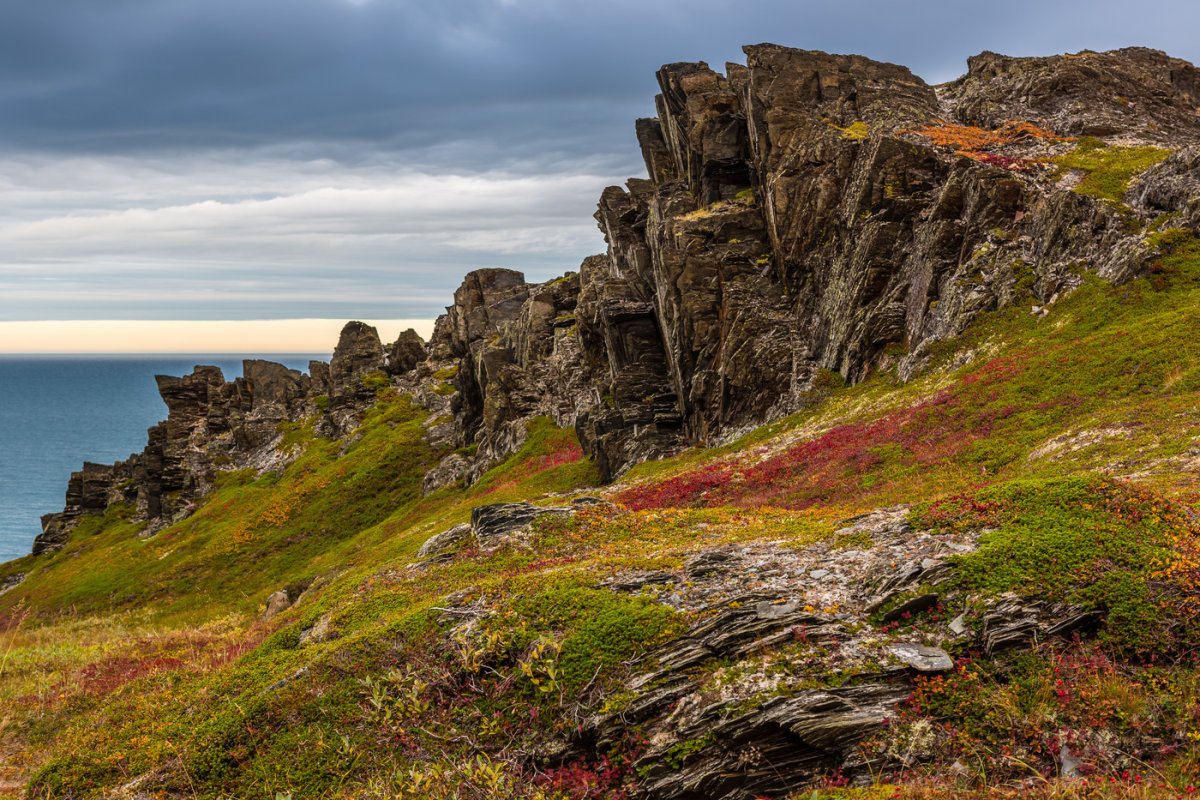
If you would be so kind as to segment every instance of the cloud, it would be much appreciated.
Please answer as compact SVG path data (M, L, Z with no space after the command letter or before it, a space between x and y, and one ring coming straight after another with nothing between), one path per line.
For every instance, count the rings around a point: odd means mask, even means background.
M632 110L650 111L654 68L667 61L739 59L739 45L765 40L834 51L852 51L908 64L928 78L942 80L960 73L966 56L986 48L1021 53L1145 43L1195 56L1198 46L1191 35L1200 12L1190 0L1157 4L1158 14L1115 0L986 3L977 0L906 3L893 0L765 0L736 4L711 0L591 3L547 0L501 3L494 0L380 0L355 5L341 0L136 0L57 0L8 8L0 40L0 135L13 143L70 150L139 151L203 146L240 147L292 142L359 142L399 150L418 150L451 140L493 143L507 154L550 144L572 153L621 150Z
M466 268L503 264L526 269L531 279L553 277L604 246L591 216L595 198L611 176L584 173L516 174L507 173L435 174L378 165L353 169L313 161L296 170L288 162L205 160L182 167L174 162L78 158L0 165L10 203L0 226L0 319L77 318L252 318L264 309L326 317L430 317L439 312Z

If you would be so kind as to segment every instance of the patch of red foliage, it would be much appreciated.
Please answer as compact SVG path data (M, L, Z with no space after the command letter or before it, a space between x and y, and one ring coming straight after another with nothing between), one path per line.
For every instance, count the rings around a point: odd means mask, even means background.
M1027 172L1044 162L1027 158L1016 157L994 152L998 148L1035 141L1058 142L1073 141L1068 137L1064 137L1026 121L1010 120L997 129L986 129L974 126L955 124L943 121L916 129L906 129L897 132L921 136L936 145L953 149L956 154L1011 171Z
M579 444L570 442L548 454L540 457L537 461L537 471L549 469L580 461L583 457L583 450Z
M144 658L136 658L125 656L114 656L89 665L81 670L79 678L83 694L102 695L110 693L130 682L154 674L175 670L186 665L182 659L169 656L159 656Z
M635 510L669 507L732 505L745 507L768 506L799 509L858 496L862 493L864 479L887 461L914 470L947 462L967 450L973 443L991 435L994 425L1016 413L1017 407L999 402L999 392L993 385L1009 380L1022 371L1021 354L992 360L961 379L960 383L912 406L891 413L873 421L839 426L750 466L732 460L712 463L663 480L636 485L619 494L618 501Z
M550 769L536 779L535 784L564 795L572 800L591 800L602 798L609 800L624 800L627 796L625 791L619 788L628 771L629 763L615 764L606 756L602 756L596 763L573 762L557 768Z
M522 479L538 473L577 462L583 459L584 455L582 448L576 440L554 443L550 452L537 456L529 456L514 466L506 470L508 479L489 487L483 494L488 495L503 491L514 490Z

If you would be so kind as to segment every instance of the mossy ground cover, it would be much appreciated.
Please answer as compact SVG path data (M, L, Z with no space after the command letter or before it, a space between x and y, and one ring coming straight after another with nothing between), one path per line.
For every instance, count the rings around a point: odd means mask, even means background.
M602 668L611 672L658 635L679 628L664 609L595 590L582 568L558 574L573 558L526 549L472 554L422 573L403 570L427 536L466 518L474 505L585 490L598 480L571 432L537 419L522 449L467 491L445 490L421 499L420 482L432 456L418 435L422 415L403 398L385 397L368 416L354 444L343 453L300 428L286 432L305 452L278 477L228 473L202 508L186 521L143 541L125 508L86 522L65 551L37 567L8 604L3 648L11 668L0 673L4 696L20 702L4 728L21 743L25 771L39 765L36 796L76 796L168 764L167 789L202 796L247 796L273 785L309 796L333 796L349 776L359 783L421 760L412 752L395 756L382 740L363 682L387 675L396 664L435 655L428 668L438 675L462 671L433 605L466 586L524 620L500 662L527 690L510 695L507 683L484 702L489 716L509 725L530 700L551 701L532 681L525 651L544 640L563 669L552 681L555 704ZM289 585L293 598L315 580L322 594L270 623L252 622L266 592ZM197 638L218 615L226 615L220 636L190 651L161 656L147 642L165 634ZM142 604L151 610L96 648L81 647L79 630L127 617ZM337 637L328 644L301 649L298 634L328 612ZM441 730L464 714L464 727L482 713L466 701L430 725ZM109 567L73 586L80 557L105 559ZM70 618L45 613L65 602L67 592L77 605ZM48 651L41 636L77 643L65 651ZM511 608L514 595L528 599L528 614ZM52 698L35 706L27 700L36 692ZM176 580L196 581L195 589L177 588ZM85 677L97 671L110 677L98 683ZM285 679L298 673L306 676L293 687ZM299 753L309 767L296 768Z
M1009 594L1068 604L1081 611L1099 613L1102 618L1098 641L1111 656L1140 661L1176 660L1200 643L1200 628L1191 609L1200 586L1188 561L1200 531L1190 507L1167 499L1149 489L1094 476L1008 482L967 495L953 496L915 506L913 524L929 530L982 530L977 552L956 558L955 588L972 598L992 599Z
M304 424L284 431L301 455L279 476L226 473L195 515L146 539L127 508L84 522L62 554L5 566L30 577L0 602L0 748L36 797L87 797L147 774L153 790L186 797L596 797L614 793L637 743L630 740L596 763L569 763L538 774L514 772L508 758L562 739L624 683L638 657L687 626L689 617L644 597L605 590L602 579L625 570L677 569L698 549L763 539L798 547L832 537L840 522L859 510L909 502L920 526L983 528L979 551L960 559L957 591L964 597L1029 593L1102 611L1105 621L1097 641L1001 662L990 672L969 652L954 675L924 684L895 735L946 722L933 739L965 759L1014 731L1032 760L1050 764L1061 725L1149 726L1177 750L1155 756L1162 777L1145 771L1141 780L1179 788L1196 772L1195 671L1187 659L1200 565L1193 525L1194 475L1175 466L1199 434L1200 353L1191 332L1200 322L1200 245L1166 228L1148 237L1162 257L1153 275L1118 288L1091 281L1039 318L1017 305L989 315L963 337L935 353L928 375L902 387L883 374L851 389L828 382L810 409L722 447L635 469L615 495L623 504L538 523L528 538L489 552L467 547L448 562L409 568L423 540L467 518L473 505L514 500L554 503L594 490L599 477L571 432L537 419L520 451L470 486L420 495L423 472L439 457L420 437L426 412L386 389L351 446L315 439ZM306 600L269 622L255 618L265 596L283 586ZM847 796L947 796L916 784ZM1066 664L1079 705L1064 707L1052 686ZM1132 779L1104 790L1137 797L1145 789ZM300 644L319 620L331 631L328 640ZM949 369L958 352L978 354L965 367ZM845 792L834 775L820 797ZM1138 477L1134 485L1085 471Z
M1151 146L1134 147L1106 145L1103 141L1085 136L1071 152L1058 156L1053 160L1060 173L1070 170L1077 170L1083 173L1080 183L1075 189L1078 193L1097 198L1118 206L1122 206L1131 181L1139 173L1157 164L1169 156L1170 150Z
M1047 644L1030 651L1014 651L991 658L963 658L951 674L917 679L915 692L886 731L864 745L869 752L907 747L922 752L920 773L930 779L944 774L958 761L961 790L988 784L1032 783L1045 790L1054 788L1056 779L1071 777L1056 789L1063 797L1120 796L1185 797L1195 793L1198 760L1196 707L1200 697L1200 674L1194 665L1167 667L1118 661L1089 642ZM1064 753L1070 764L1071 775L1063 776Z

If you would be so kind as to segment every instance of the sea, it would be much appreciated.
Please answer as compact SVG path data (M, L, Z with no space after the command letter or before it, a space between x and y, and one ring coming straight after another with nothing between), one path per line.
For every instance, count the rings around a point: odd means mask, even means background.
M40 527L40 515L62 510L69 473L80 469L83 462L112 463L144 449L148 428L166 417L166 407L157 393L155 374L185 375L197 364L219 365L228 381L240 376L243 356L227 354L43 356L0 355L0 563L28 554ZM330 354L255 354L246 358L265 358L305 372L311 359L329 360Z

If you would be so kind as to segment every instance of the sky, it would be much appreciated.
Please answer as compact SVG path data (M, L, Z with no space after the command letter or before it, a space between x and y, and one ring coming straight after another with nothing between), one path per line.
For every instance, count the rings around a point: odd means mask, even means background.
M741 61L740 45L762 42L862 55L905 64L931 83L953 79L964 71L966 57L986 49L1022 56L1145 44L1193 61L1200 60L1200 3L1094 0L738 0L102 0L0 1L0 352L61 351L309 352L345 319L379 320L386 330L413 322L426 331L467 271L488 265L521 269L530 280L550 279L605 247L591 214L602 188L644 174L633 133L633 119L653 113L656 68L671 61Z

